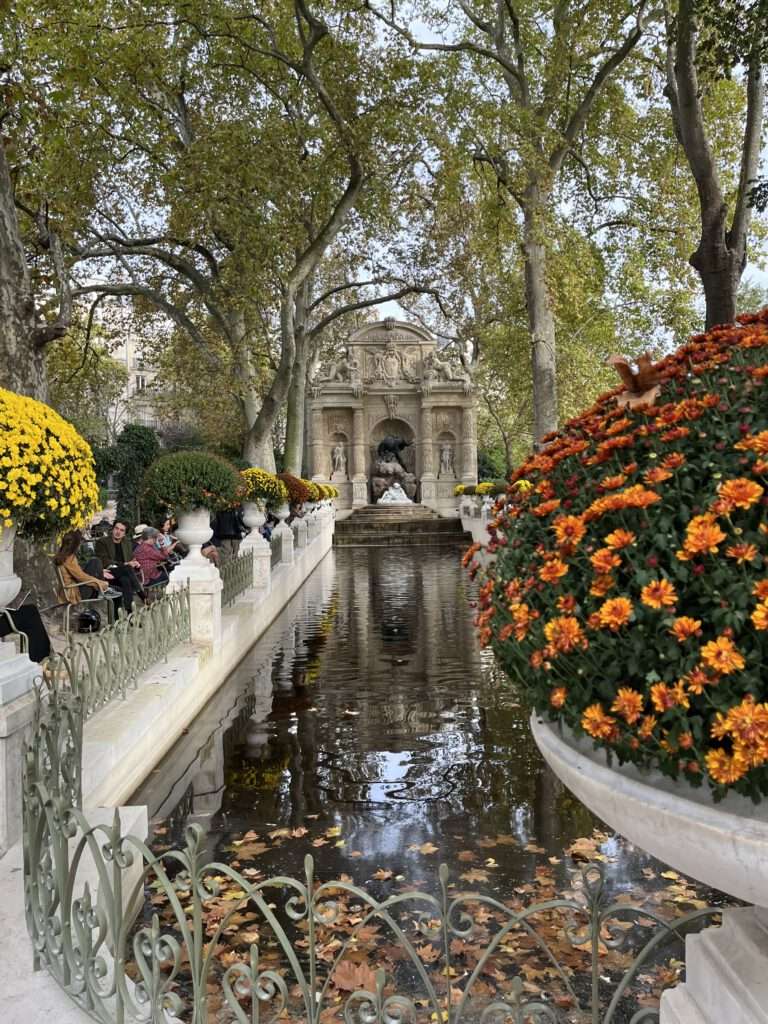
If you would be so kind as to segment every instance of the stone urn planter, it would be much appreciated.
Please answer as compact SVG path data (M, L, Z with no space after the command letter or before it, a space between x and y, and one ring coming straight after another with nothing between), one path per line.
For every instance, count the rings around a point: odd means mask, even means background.
M17 596L21 588L21 579L14 573L13 562L13 555L16 532L16 526L0 529L0 609L8 607Z
M180 513L176 534L180 541L189 549L187 555L183 561L186 567L195 565L206 566L211 564L201 553L202 546L210 541L213 535L213 531L210 525L210 511L202 506L194 509Z
M605 750L595 750L587 737L579 737L557 725L532 714L531 729L542 756L565 786L599 818L644 850L688 876L755 905L724 911L722 928L708 928L686 939L686 982L662 993L660 1024L722 1024L727 1021L768 1024L768 809L732 792L716 805L707 789L695 789L654 771L641 770L630 764L609 763Z
M696 789L684 782L678 782L654 770L642 770L631 764L609 763L604 749L595 750L589 737L577 737L569 731L534 714L531 719L531 729L542 755L558 777L592 812L633 843L692 878L751 903L768 907L768 806L764 803L757 805L733 792L717 804L707 787Z
M254 539L257 537L261 537L260 530L266 521L266 517L260 504L254 501L246 501L243 506L243 521L250 531L249 538Z

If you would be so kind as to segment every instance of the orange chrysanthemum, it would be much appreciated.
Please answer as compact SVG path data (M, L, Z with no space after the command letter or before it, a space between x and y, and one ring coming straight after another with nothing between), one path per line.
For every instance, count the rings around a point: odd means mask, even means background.
M629 621L633 608L631 601L624 597L617 597L608 600L602 605L598 612L599 620L600 625L613 631L617 631Z
M643 740L650 738L657 723L657 718L653 715L645 715L638 729L638 736Z
M531 510L534 515L542 518L554 511L560 506L560 499L553 499L546 501L544 501L537 506L532 508Z
M616 474L618 475L606 476L599 481L599 486L606 490L613 490L623 486L627 478L624 474Z
M669 470L661 466L649 468L643 475L644 482L650 485L661 483L671 478L672 474Z
M751 543L742 542L728 546L724 553L729 557L734 558L739 563L751 562L759 554L757 546Z
M668 579L662 579L651 581L642 588L641 593L641 600L643 604L655 609L661 609L667 607L671 607L678 601L678 596L674 586Z
M566 701L567 695L567 689L563 685L554 689L550 695L549 699L551 706L558 709L563 707Z
M672 452L665 456L661 461L660 465L665 468L670 469L675 469L680 467L685 464L686 460L685 456L679 452Z
M606 713L601 703L595 703L586 708L582 715L581 725L585 732L596 738L607 740L614 738L616 731L616 719Z
M563 595L557 598L556 605L559 611L570 614L576 609L576 599L573 595L569 594L567 595Z
M662 713L676 706L677 702L674 689L666 684L660 682L651 686L650 695L653 706L657 712Z
M561 515L551 524L556 536L557 543L576 545L580 542L586 532L586 528L583 520L580 516L570 515Z
M741 450L749 450L761 455L768 455L768 430L764 430L755 435L749 436L734 445L734 448ZM768 367L766 367L766 372L768 372Z
M621 566L621 558L609 547L605 547L598 550L590 557L590 561L593 567L598 574L603 575L610 573L614 568Z
M761 631L768 630L768 600L764 600L757 605L750 617L752 622L756 630Z
M768 599L768 579L763 579L755 583L752 589L752 594L756 596L760 600Z
M759 484L747 478L742 477L726 481L718 488L718 494L734 507L747 510L758 501L764 492L764 488Z
M538 576L544 582L553 584L568 573L569 569L568 565L560 559L556 558L548 561L539 569Z
M686 528L686 536L683 546L686 555L707 554L716 554L719 544L725 539L726 535L721 529L712 515L706 514L693 517Z
M673 624L669 631L679 643L682 643L695 636L696 636L701 627L701 621L688 616L680 616L674 620Z
M722 675L727 675L744 668L745 662L744 658L728 636L720 636L704 645L701 651L702 660L709 666Z
M716 782L723 785L730 785L743 777L747 769L741 758L729 755L725 750L718 748L707 753L705 760L707 771L711 778Z
M611 706L611 711L615 712L623 717L628 724L632 725L638 720L642 713L644 702L643 696L637 691L628 687L623 687L618 690L617 695Z
M636 542L636 534L631 531L620 528L608 534L604 539L604 543L607 548L617 550L632 545Z
M559 616L550 620L544 627L544 634L548 642L558 651L567 653L578 647L586 646L586 639L580 624L574 616Z
M610 574L602 574L595 577L590 588L590 595L598 597L602 597L616 585L615 578Z

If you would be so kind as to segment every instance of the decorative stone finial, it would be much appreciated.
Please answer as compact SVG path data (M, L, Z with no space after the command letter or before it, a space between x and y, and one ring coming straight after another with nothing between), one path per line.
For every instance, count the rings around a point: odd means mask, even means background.
M396 321L394 317L386 317L383 322L384 329L387 331L392 331L395 327Z

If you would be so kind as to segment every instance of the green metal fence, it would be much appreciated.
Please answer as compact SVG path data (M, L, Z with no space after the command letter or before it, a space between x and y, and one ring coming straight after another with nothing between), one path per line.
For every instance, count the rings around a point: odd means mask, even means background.
M457 1024L466 1020L486 1024L628 1024L659 1019L654 1008L626 1008L639 974L647 972L661 944L709 921L717 911L700 909L669 922L652 909L610 901L601 866L588 865L572 881L573 895L530 905L455 888L444 865L440 869L435 893L395 888L391 894L378 896L375 883L356 887L347 876L327 883L316 879L312 857L306 857L304 877L260 878L260 872L204 860L203 833L196 825L188 829L183 847L155 853L138 837L122 834L117 814L111 824L92 826L78 807L82 701L73 694L52 692L41 703L36 732L26 751L23 783L26 908L36 967L47 969L72 1001L102 1024L184 1021L199 1024L230 1020L248 1024L279 1019L314 1024ZM381 941L368 964L360 951L373 934Z
M239 595L253 586L253 565L254 553L252 548L244 553L232 558L221 566L220 573L223 582L222 599L222 607L226 607L233 603Z
M172 592L166 591L161 597L126 616L122 614L117 621L100 632L86 637L81 635L70 637L66 650L59 654L54 653L46 662L46 675L59 686L65 686L80 698L84 717L89 716L116 698L125 698L128 688L135 687L139 676L153 665L165 658L173 647L190 640L190 618L189 591L186 587Z

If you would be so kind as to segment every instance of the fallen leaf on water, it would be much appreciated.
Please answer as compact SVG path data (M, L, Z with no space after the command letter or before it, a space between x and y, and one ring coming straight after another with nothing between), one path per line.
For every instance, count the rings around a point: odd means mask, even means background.
M360 711L353 710L349 709L345 709L343 714L350 716L356 716L360 714Z
M523 849L528 852L539 854L543 854L546 852L544 848L537 845L531 842L525 845Z
M337 837L341 835L342 830L340 826L332 826L325 831L325 835L330 838Z
M469 882L487 882L489 878L488 872L481 869L473 868L459 875L461 878Z
M678 880L680 877L678 873L671 870L661 872L661 877L666 879L673 880Z
M329 842L324 838L320 837L312 841L311 845L314 847L319 847L325 845Z
M387 880L393 877L393 873L390 869L383 869L379 868L372 876L374 879L381 880Z
M430 944L416 947L416 951L421 960L425 963L433 963L440 958L440 951Z
M363 856L362 852L358 850L354 850L350 852L350 857L357 858L359 858Z
M343 960L338 966L334 972L332 979L336 987L344 991L352 992L358 990L375 991L376 978L375 973L367 964L356 964L349 960Z
M299 838L307 834L309 830L306 827L300 826L292 830L290 834L292 838Z
M291 830L287 828L278 828L268 833L269 839L286 838L291 836Z
M416 852L427 855L438 852L438 847L433 845L431 842L426 842L420 845L413 844L407 848L409 852Z
M457 859L462 862L471 862L477 860L477 856L474 852L467 850L458 852Z

